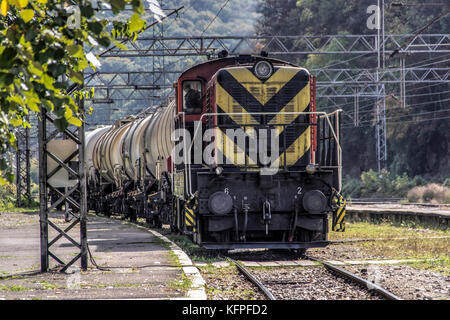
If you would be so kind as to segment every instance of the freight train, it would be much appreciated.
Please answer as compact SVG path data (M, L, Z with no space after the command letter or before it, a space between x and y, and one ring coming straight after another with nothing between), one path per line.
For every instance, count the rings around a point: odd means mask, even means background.
M340 231L344 229L343 217L345 210L340 192L341 188L342 151L340 143L341 114L340 109L329 114L316 111L316 79L305 69L293 64L263 55L243 55L231 57L224 53L222 57L199 64L183 72L174 84L175 94L166 105L154 107L151 111L117 120L110 126L97 128L85 134L85 163L88 188L88 209L106 215L121 215L133 221L139 218L156 227L167 225L175 232L188 235L192 241L207 249L266 248L303 250L307 248L326 246L331 218L333 230Z

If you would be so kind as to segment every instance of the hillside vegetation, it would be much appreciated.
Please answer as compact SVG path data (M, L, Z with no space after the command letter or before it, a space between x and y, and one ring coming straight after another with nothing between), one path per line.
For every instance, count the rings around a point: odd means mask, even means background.
M399 98L400 84L386 85L387 135L387 176L392 178L392 182L406 174L411 180L418 176L443 183L445 179L450 177L450 133L450 110L447 105L450 98L450 84L428 84L406 84L407 99L405 108L401 108ZM279 35L376 34L376 30L367 29L367 20L369 16L366 12L367 7L377 3L372 0L261 0L260 11L262 15L256 27L258 34L265 35L275 34ZM344 174L350 179L360 179L362 174L376 168L375 100L360 97L360 127L353 127L354 98L337 98L338 107L344 109L343 152ZM387 6L385 13L385 34L410 34L417 31L446 9L446 6L426 5L394 7ZM309 55L293 57L296 62L310 69L323 67L336 68L376 68L377 64L375 55ZM450 68L449 55L410 54L406 58L406 67L423 67ZM429 34L447 34L450 29L450 21L448 15L430 26L424 33ZM319 99L319 109L332 110L336 108L327 100ZM399 55L387 61L386 68L399 68ZM430 1L402 1L409 4L427 3Z

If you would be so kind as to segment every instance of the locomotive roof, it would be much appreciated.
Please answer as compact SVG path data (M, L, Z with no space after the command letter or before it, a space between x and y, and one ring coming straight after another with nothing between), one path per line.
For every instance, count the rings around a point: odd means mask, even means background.
M252 55L240 55L238 56L234 56L209 60L205 62L196 65L184 71L180 76L180 79L189 74L195 74L196 71L210 68L213 69L218 70L222 68L233 66L240 66L251 65L258 61L263 60L268 61L276 65L287 65L295 67L301 67L297 65L283 60L268 57Z

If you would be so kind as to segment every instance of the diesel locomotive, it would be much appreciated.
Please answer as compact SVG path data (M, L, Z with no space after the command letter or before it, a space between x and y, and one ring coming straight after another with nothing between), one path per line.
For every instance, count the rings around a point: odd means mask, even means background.
M284 249L302 249L326 246L330 218L333 230L340 231L344 229L343 217L345 210L340 192L341 188L342 151L340 143L341 110L328 113L316 111L316 91L315 78L305 69L293 64L265 56L241 55L233 57L226 56L199 64L183 72L174 84L175 94L166 105L154 107L151 111L117 120L110 126L100 127L86 133L85 144L85 163L88 188L88 209L108 216L119 214L130 219L145 218L148 223L158 227L169 225L172 231L188 235L194 242L207 249L263 248Z

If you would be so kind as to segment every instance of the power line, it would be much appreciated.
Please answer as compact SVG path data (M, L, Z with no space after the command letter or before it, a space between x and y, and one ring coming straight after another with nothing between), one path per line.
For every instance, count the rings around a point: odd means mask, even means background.
M403 48L412 42L418 35L424 31L435 22L442 18L443 17L449 12L450 12L450 8L449 7L446 11L442 12L439 16L435 18L418 31L417 33L401 46L393 51L388 58L388 60L391 58L396 54Z
M231 0L226 0L226 2L224 3L216 14L207 26L203 31L201 34L202 37L203 35L212 23L213 23L220 13L229 2Z
M390 122L386 122L386 124L398 124L413 123L420 122L437 120L450 119L450 116L445 116L447 117L440 117L428 119L420 119L414 120L400 121ZM342 129L347 129L352 128L355 126L343 126ZM359 126L360 128L363 127L372 127L372 125L362 125L364 126Z

